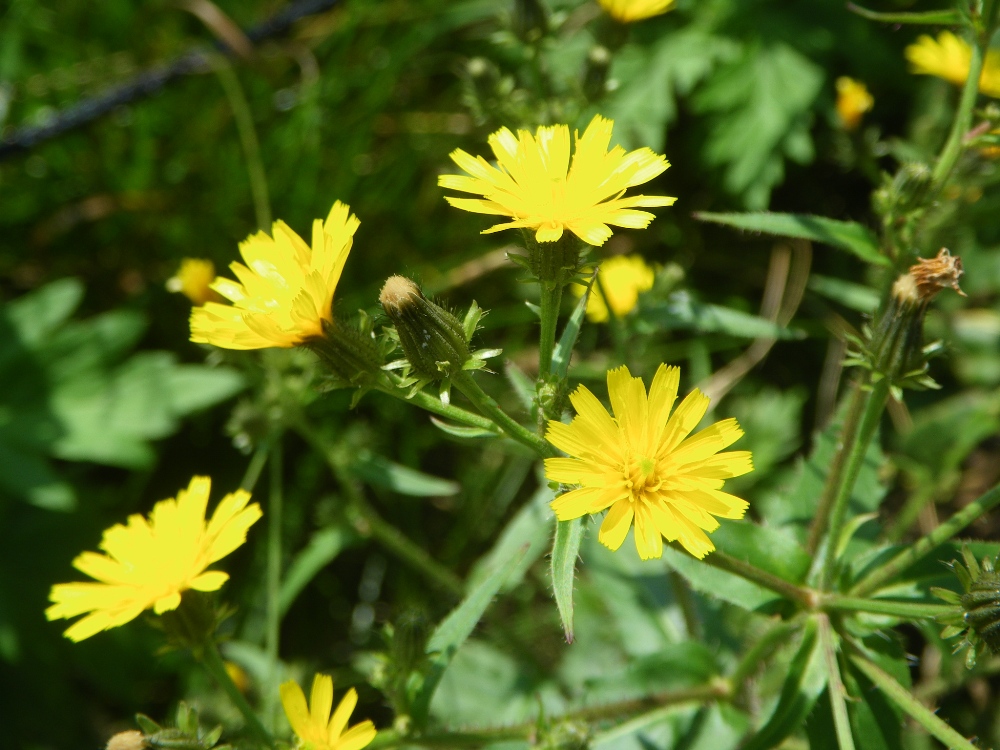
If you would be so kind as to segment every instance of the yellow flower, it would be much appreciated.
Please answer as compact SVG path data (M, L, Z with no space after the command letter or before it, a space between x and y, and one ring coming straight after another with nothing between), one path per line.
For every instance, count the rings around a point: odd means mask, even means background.
M630 23L646 19L670 11L674 5L675 0L597 0L602 8L613 18L622 23Z
M333 701L333 682L330 676L317 674L314 678L309 705L301 688L295 681L284 682L280 687L281 701L290 725L299 739L300 747L306 750L360 750L369 744L377 735L372 721L366 720L344 731L358 700L357 691L352 688L344 696L331 716Z
M453 151L450 158L469 175L443 175L438 180L443 188L482 195L484 199L446 198L451 205L471 212L511 217L513 221L493 226L484 234L517 227L533 228L537 242L555 242L568 229L588 244L600 246L613 234L608 225L644 229L655 215L635 208L673 205L676 198L661 196L623 196L626 189L648 182L669 168L666 159L646 147L628 153L619 145L608 151L614 122L597 114L582 135L575 134L575 153L570 157L571 141L568 125L539 127L534 135L521 129L516 136L505 127L489 136L489 143L499 164L495 168L481 157L473 157L461 149Z
M971 61L971 48L967 43L949 31L941 31L936 41L928 35L921 35L916 42L905 48L905 56L910 63L912 72L919 74L932 75L947 80L956 85L963 85L968 77ZM979 82L979 92L992 97L1000 98L1000 51L992 50L987 52Z
M216 301L220 299L219 295L211 289L211 284L216 279L214 265L210 259L184 258L176 274L166 282L166 289L171 292L184 294L196 306L204 305L207 301Z
M323 335L323 323L333 321L332 305L334 293L360 221L339 200L333 206L325 222L318 219L313 223L311 248L282 221L274 222L271 237L262 231L250 236L240 244L240 252L247 265L235 261L230 267L240 283L220 276L210 287L234 304L228 305L210 302L191 311L191 341L232 349L288 348Z
M157 502L147 519L138 514L130 516L127 525L117 524L106 530L99 546L106 553L84 552L74 560L73 566L99 582L78 582L53 585L50 595L52 605L45 612L47 619L70 618L89 612L64 632L72 641L80 641L101 631L127 623L149 608L158 614L177 608L184 590L212 591L219 589L229 577L225 572L205 570L210 564L226 556L245 542L247 529L263 515L257 503L247 505L251 494L242 490L226 495L218 505L206 526L205 516L211 485L211 478L195 476L186 490L178 491L177 497Z
M753 470L750 451L719 452L744 434L734 418L718 422L688 437L708 410L709 398L694 389L670 416L679 386L679 368L659 365L648 395L640 378L633 378L624 366L606 373L614 419L590 391L581 385L570 397L577 414L570 425L550 420L545 438L572 457L545 459L546 478L559 483L582 485L556 498L551 505L560 522L609 509L600 528L599 541L614 551L621 546L634 520L636 546L641 559L659 558L662 554L662 539L679 542L697 559L716 549L706 534L719 528L716 518L743 518L748 503L721 490L725 480Z
M595 283L588 301L586 312L589 319L596 323L607 322L609 315L608 307L604 298L604 292L608 295L611 310L619 318L632 311L636 306L639 294L652 288L655 277L655 271L646 264L641 255L615 256L601 264L599 275L599 284ZM572 291L578 297L582 296L587 287L573 284Z
M870 111L874 104L874 99L867 89L865 84L843 75L836 80L837 99L836 108L842 124L846 130L851 131L858 127L865 112Z

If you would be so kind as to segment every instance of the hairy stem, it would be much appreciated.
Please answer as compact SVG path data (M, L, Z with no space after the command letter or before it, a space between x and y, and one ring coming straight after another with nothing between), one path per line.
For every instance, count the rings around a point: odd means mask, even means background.
M864 596L878 589L957 534L970 523L1000 504L1000 484L964 508L934 530L884 564L879 566L854 586L848 593L852 596Z
M276 716L279 672L279 652L281 609L280 602L282 545L283 487L283 450L280 436L276 436L270 454L270 465L269 469L270 489L268 507L268 535L266 581L266 626L265 649L268 659L268 686L264 701L264 717L273 730Z
M379 387L380 391L394 397L417 406L425 410L471 427L476 427L499 434L500 430L494 422L484 417L452 405L442 403L440 399L422 391L418 391L411 396L407 396L407 392L402 388Z
M469 373L463 372L453 376L452 382L477 408L503 431L506 435L529 448L542 457L550 457L558 455L558 451L543 438L514 420L502 410L493 398L486 394Z
M971 126L985 54L985 48L989 40L985 34L980 34L972 45L968 76L963 88L959 102L948 138L931 175L934 185L940 188L948 178L963 150L964 139Z
M852 732L846 704L847 695L841 677L840 668L837 657L837 651L829 619L826 615L818 615L820 641L824 654L828 677L828 692L830 699L836 736L839 750L855 750Z
M821 588L828 589L831 585L838 552L839 541L847 515L849 500L869 446L878 426L888 395L888 380L884 378L872 387L865 400L859 429L853 443L844 446L847 456L842 477L836 492L830 513L829 529L827 535L827 543L824 549L822 559Z
M816 608L820 597L816 591L797 585L744 561L717 550L707 555L703 562L741 577L758 584L795 602L808 609Z
M540 287L540 319L541 323L539 345L539 379L543 379L551 373L552 356L555 345L557 325L563 290L563 284L556 282L541 282Z
M830 595L823 598L821 608L828 610L837 610L853 612L863 612L893 616L909 620L920 618L934 618L942 614L953 611L954 607L948 605L932 603L898 601L879 599L870 599L858 597L835 595Z
M209 674L219 685L242 714L251 733L260 741L270 748L274 747L273 739L233 681L226 670L223 660L214 641L209 641L200 651L200 662Z

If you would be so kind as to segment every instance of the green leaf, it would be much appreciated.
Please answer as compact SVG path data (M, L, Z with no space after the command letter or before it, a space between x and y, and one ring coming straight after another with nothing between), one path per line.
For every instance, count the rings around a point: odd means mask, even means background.
M946 9L918 12L876 12L850 2L847 3L848 9L860 16L870 20L893 24L940 25L963 25L967 22L965 15L956 9Z
M282 580L278 601L280 615L284 616L296 598L301 592L323 568L331 562L345 549L356 541L356 536L342 527L335 526L322 529L314 533L307 546L295 555Z
M766 212L740 213L722 213L698 212L694 216L700 220L721 224L744 230L780 236L807 239L847 251L868 262L879 265L888 266L892 262L881 253L876 236L868 229L855 222L841 221L813 215Z
M68 320L83 298L84 288L80 280L73 278L65 278L50 283L7 304L5 313L7 318L16 328L19 338L26 344L31 345L40 344Z
M456 482L439 478L402 465L366 450L354 452L350 468L358 477L373 485L384 487L398 493L415 497L451 496L457 494L461 488Z
M744 744L742 750L766 750L777 746L803 725L826 686L827 672L819 642L816 620L809 620L803 631L801 644L791 663L776 706L766 724Z
M812 561L810 556L798 543L789 532L746 521L722 520L719 527L713 534L713 540L717 548L732 556L794 583L799 583L803 581Z
M509 360L504 364L504 370L506 377L523 408L530 410L533 408L535 395L535 384L516 364Z
M467 588L474 588L484 581L492 572L527 545L527 550L518 568L513 571L502 586L501 591L508 591L520 584L529 567L537 561L546 551L550 537L553 517L549 505L555 493L545 482L536 491L531 499L522 506L498 536L492 548L476 562L467 579Z
M598 272L595 270L583 294L574 309L553 351L551 370L557 377L562 378L566 377L572 353L579 335L587 306Z
M236 370L224 367L209 367L202 365L175 365L168 374L168 391L173 414L177 416L183 416L215 405L224 401L243 390L246 385L244 377Z
M695 93L690 101L696 113L703 115L707 134L701 156L707 165L722 170L724 187L732 194L742 197L744 204L751 208L762 209L768 205L771 189L783 180L785 158L803 164L811 162L814 155L810 133L811 109L823 86L824 76L821 68L787 44L779 42L768 44L754 43L746 45L743 51L718 69Z
M553 542L550 570L554 596L560 616L567 644L574 641L573 621L573 595L575 568L584 531L582 519L578 518L568 521L557 522Z
M483 428L457 425L445 422L431 415L430 421L439 429L447 434L460 439L472 439L484 437L497 437L497 433Z
M430 667L413 702L412 715L417 726L422 726L426 721L434 693L449 664L458 650L471 634L496 594L519 566L528 549L526 545L517 550L510 558L500 565L484 580L472 589L461 603L437 626L427 642L426 653L432 656Z
M871 313L879 306L879 293L869 287L817 274L811 274L807 285L809 289L851 309L864 313Z
M772 591L733 574L708 565L685 552L664 544L663 557L667 564L685 578L693 589L711 597L728 602L749 611L768 610L774 605L782 601L781 597Z
M672 293L666 300L640 300L636 327L639 333L649 334L666 330L692 330L701 333L722 333L742 338L794 339L803 337L803 333L758 316L721 306L698 302L686 289Z

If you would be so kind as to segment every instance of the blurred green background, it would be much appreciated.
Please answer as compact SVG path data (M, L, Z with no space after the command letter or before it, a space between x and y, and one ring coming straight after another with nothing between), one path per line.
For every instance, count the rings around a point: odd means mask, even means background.
M0 660L0 746L15 748L96 748L140 710L159 720L185 695L224 720L232 714L179 652L157 657L158 634L140 622L73 645L43 615L50 585L73 578L72 557L95 546L103 529L175 493L196 472L213 476L216 499L236 486L246 470L263 401L257 354L219 354L187 342L188 301L163 288L183 257L209 257L221 273L258 220L238 117L252 118L272 213L302 233L338 199L349 203L362 222L337 297L338 311L374 310L379 286L392 272L411 275L456 307L475 299L490 312L480 339L530 371L536 327L524 302L533 292L496 253L514 236L478 234L487 220L448 208L436 183L455 147L481 154L493 129L560 121L582 127L596 111L613 118L622 144L664 152L673 165L649 191L679 197L645 232L621 232L594 257L634 251L667 270L647 300L648 315L628 322L631 363L648 377L658 361L680 362L688 389L737 356L749 344L740 313L758 314L777 241L695 221L693 212L771 208L871 223L870 192L895 160L930 157L943 141L957 93L947 82L910 76L902 53L917 31L874 24L849 13L841 0L678 0L676 10L618 34L604 80L588 85L588 54L608 30L596 4L554 0L545 4L553 32L536 43L516 3L487 0L358 0L308 18L231 64L248 108L227 97L225 71L186 76L85 126L0 162ZM667 579L590 543L578 595L580 643L566 650L545 577L532 567L457 661L436 700L436 713L462 725L518 720L579 693L617 695L628 663L656 685L724 663L746 624L725 602L701 596L709 645L677 645L677 606ZM921 249L926 256L943 243L966 260L968 300L943 299L929 324L951 347L933 371L944 390L910 397L914 432L890 444L870 488L892 513L908 487L932 486L941 502L965 503L1000 475L1000 311L1000 194L995 166L984 161ZM420 412L375 396L348 411L349 394L335 391L309 400L309 415L356 458L380 514L463 578L513 518L541 512L531 461L485 444L462 445L432 427ZM324 530L339 529L345 549L307 581L284 619L281 656L360 685L363 711L381 727L393 719L380 693L363 682L384 623L419 629L441 618L455 601L374 543L357 537L321 458L292 436L285 440L285 541L288 563ZM0 128L51 122L54 113L216 37L200 20L173 2L7 0L0 9ZM810 256L812 277L794 321L799 337L785 341L719 405L720 412L740 416L759 468L742 487L756 517L776 526L793 512L780 496L832 413L839 372L834 332L861 322L879 288L855 257L817 245ZM225 565L233 577L223 593L240 608L232 629L240 644L260 644L264 531ZM944 714L965 733L996 738L994 682L983 678L972 688L947 685L937 693ZM836 117L834 80L844 74L865 82L876 100L859 131L846 133ZM590 381L619 359L608 327L585 328L573 378ZM284 6L273 0L217 1L238 26L249 28ZM441 480L421 488L380 486L378 461L392 461ZM736 317L708 327L677 312L679 303L720 306ZM745 719L714 708L715 738L737 737ZM682 731L666 726L647 736L644 747L673 748ZM893 649L919 655L930 635L913 629ZM310 382L313 364L292 358L290 366ZM996 524L981 523L977 535L996 538ZM882 1L879 9L935 7ZM488 390L502 390L503 374L484 381Z

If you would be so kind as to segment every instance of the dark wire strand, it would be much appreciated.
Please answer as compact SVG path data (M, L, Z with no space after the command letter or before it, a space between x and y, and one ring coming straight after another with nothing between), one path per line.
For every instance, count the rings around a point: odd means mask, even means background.
M113 111L117 108L155 94L171 82L186 75L209 72L210 68L206 53L211 49L228 57L234 57L232 50L218 40L212 47L202 47L190 50L168 63L152 67L134 76L129 80L102 93L83 100L59 111L41 124L17 128L0 138L0 161L28 151L37 145L83 126ZM290 4L269 18L245 31L246 37L255 44L287 33L294 24L303 18L329 10L340 0L300 0Z

